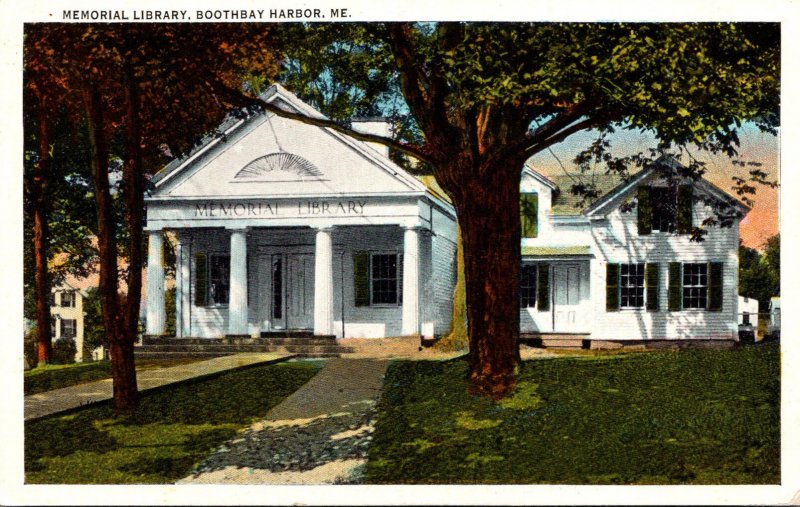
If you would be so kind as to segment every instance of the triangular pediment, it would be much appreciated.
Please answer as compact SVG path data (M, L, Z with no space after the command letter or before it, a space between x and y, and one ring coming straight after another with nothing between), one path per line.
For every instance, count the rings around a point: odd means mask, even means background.
M425 192L425 186L383 155L365 143L333 131L269 113L259 113L232 125L225 132L182 161L173 164L154 179L156 188L152 195L157 198L276 197L348 195L388 195ZM293 111L319 118L320 114L279 86L272 86L264 99L279 104L281 108L293 107Z

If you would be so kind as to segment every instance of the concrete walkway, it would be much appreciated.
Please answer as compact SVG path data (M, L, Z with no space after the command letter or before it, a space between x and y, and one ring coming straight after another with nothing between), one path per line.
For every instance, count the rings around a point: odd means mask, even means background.
M139 392L170 384L255 364L277 362L289 358L291 354L267 353L242 353L160 369L150 369L136 373ZM24 408L25 420L34 419L89 404L113 398L113 385L111 379L105 379L26 396L24 400Z
M195 469L194 473L178 483L235 484L335 484L358 483L364 466L374 424L375 408L380 395L388 361L383 359L353 359L339 358L327 360L322 370L306 384L270 411L265 418L219 448Z

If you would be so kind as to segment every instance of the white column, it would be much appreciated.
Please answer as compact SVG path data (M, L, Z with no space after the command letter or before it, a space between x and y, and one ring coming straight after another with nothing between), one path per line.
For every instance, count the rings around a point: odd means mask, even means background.
M166 319L164 284L164 268L162 260L163 238L161 230L153 230L148 232L148 241L147 292L146 335L164 335Z
M402 335L418 335L420 330L419 287L419 233L417 227L406 227L404 235L403 272L403 283L402 324Z
M322 227L317 229L315 245L314 298L314 335L328 335L333 334L333 274L332 263L333 257L331 232L333 227Z
M175 251L176 262L175 269L175 331L176 337L184 337L182 322L183 306L183 296L184 284L182 264L183 262L183 248L182 239L180 233L175 233L176 240Z
M230 257L230 278L229 301L229 335L247 335L248 318L247 295L247 231L243 229L231 230Z

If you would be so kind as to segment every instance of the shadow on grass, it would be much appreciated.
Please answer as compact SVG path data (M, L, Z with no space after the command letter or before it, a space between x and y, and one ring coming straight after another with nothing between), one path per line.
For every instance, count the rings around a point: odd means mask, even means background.
M171 482L187 474L194 465L220 444L234 437L239 429L262 417L274 406L310 379L320 369L318 364L286 363L236 370L219 376L181 384L155 391L143 393L137 411L130 416L115 417L109 404L87 407L68 414L30 421L25 424L25 457L26 483L156 483Z
M778 347L725 350L692 350L643 353L589 360L569 357L525 362L520 368L517 391L498 403L468 394L466 383L467 365L459 362L396 362L388 370L366 471L367 483L452 483L655 484L768 484L780 481L780 359Z

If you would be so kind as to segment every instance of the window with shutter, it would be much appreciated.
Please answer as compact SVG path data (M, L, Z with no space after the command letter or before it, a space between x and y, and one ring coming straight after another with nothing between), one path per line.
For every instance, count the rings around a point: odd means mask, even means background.
M537 309L540 311L548 311L550 308L550 285L549 264L545 263L538 264L537 283Z
M537 237L538 231L538 194L532 193L521 193L520 198L521 238L532 238Z
M692 221L693 209L692 187L689 185L681 185L678 187L677 202L677 209L676 226L678 234L687 234L691 233L693 225Z
M668 307L669 311L680 311L682 308L682 294L681 263L677 262L671 262L669 266Z
M719 262L712 262L708 264L709 279L708 277L708 310L713 311L721 311L723 304L723 263Z
M648 263L646 266L646 300L647 298L646 307L648 311L658 311L660 308L659 298L660 286L660 277L659 266L658 264Z
M606 284L606 311L618 311L620 306L619 297L619 282L620 264L607 263Z
M653 211L651 201L651 187L643 185L638 187L637 204L637 218L638 234L643 235L647 235L651 233L652 227L652 218Z
M354 255L354 291L355 307L369 306L370 302L370 272L369 274L370 263L369 252L356 252Z
M536 306L537 270L537 266L533 264L523 264L520 269L520 286L519 290L520 306L522 308L532 308Z

